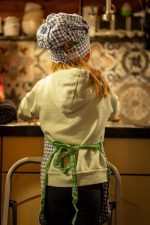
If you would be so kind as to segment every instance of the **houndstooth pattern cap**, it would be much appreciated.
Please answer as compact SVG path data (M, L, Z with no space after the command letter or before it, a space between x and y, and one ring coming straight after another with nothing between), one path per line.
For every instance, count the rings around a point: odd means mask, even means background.
M49 15L48 15L46 19L45 23L40 26L37 31L37 43L39 47L48 49L50 53L51 61L58 63L59 62L65 62L79 59L85 56L90 50L90 42L88 34L88 29L89 29L88 25L81 15L73 14L59 13L57 14L53 13Z

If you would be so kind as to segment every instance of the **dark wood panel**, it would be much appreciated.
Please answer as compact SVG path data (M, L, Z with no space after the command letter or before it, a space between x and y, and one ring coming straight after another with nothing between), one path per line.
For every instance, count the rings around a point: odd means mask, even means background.
M104 0L31 0L30 2L36 2L41 4L44 10L46 16L47 14L54 12L60 12L75 13L79 13L79 3L82 2L82 5L95 5L99 7L99 11L102 12L104 7L105 7L106 1ZM25 4L30 1L28 0L0 0L0 17L4 18L4 17L12 15L15 15L21 18L24 12L24 8ZM131 0L133 1L129 1L132 7L133 11L133 12L138 11L145 8L146 0L136 0L138 1ZM127 1L128 0L112 0L112 2L117 8L117 14L121 13L120 12L120 9L123 3Z
M79 1L77 0L51 0L47 1L41 0L36 0L38 1L33 1L31 2L36 2L41 4L43 9L45 13L45 15L48 15L49 13L56 12L61 12L74 13L78 13L79 11ZM23 1L15 0L1 0L0 5L0 17L5 18L6 16L15 15L21 18L24 12L24 8L27 1L28 3L28 0L21 0Z
M46 1L43 8L44 8L45 14L47 15L52 12L59 12L74 13L79 13L79 1L77 0L73 0L69 1L65 0L54 0L52 1Z
M125 0L111 0L112 4L114 4L115 5L117 9L117 13L121 12L120 11L121 6L126 2L129 2L131 5L133 12L137 11L141 11L140 10L145 8L146 2L146 0L127 0L129 1ZM93 5L91 4L98 6L101 12L102 10L103 12L103 8L104 8L106 4L106 0L82 0L84 6L85 5Z

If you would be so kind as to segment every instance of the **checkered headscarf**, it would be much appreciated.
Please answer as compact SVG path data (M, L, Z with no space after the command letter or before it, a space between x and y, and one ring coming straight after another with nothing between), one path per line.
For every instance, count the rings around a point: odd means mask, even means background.
M80 16L76 14L72 14L60 13L57 14L53 13L49 15L48 15L46 19L46 22L39 27L37 31L37 42L39 46L40 47L48 49L50 53L51 59L52 61L57 63L60 62L65 62L79 59L85 56L90 50L90 43L88 33L88 25L84 19Z

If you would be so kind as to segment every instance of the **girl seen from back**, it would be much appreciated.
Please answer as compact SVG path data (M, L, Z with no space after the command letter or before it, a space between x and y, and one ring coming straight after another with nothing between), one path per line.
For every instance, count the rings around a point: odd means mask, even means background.
M42 182L40 224L55 225L98 225L102 224L108 220L110 214L108 200L109 171L103 145L104 139L105 128L107 121L115 115L118 109L118 98L112 91L102 76L101 72L88 66L88 61L90 54L90 42L88 34L88 25L82 17L76 14L70 14L62 13L54 14L48 15L45 23L40 26L37 32L37 42L39 47L48 49L51 63L50 74L43 79L39 80L32 89L21 101L18 111L18 116L24 120L39 119L40 125L44 135L44 151L41 166L41 184Z

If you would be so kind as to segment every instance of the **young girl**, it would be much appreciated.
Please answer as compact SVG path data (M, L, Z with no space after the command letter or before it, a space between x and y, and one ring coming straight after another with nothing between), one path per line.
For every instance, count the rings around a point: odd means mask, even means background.
M96 225L103 224L108 217L109 213L108 196L108 168L103 146L105 128L107 120L115 115L118 105L118 100L115 94L111 90L101 75L101 72L90 68L87 63L90 55L90 43L88 33L88 26L82 17L76 14L71 14L60 13L56 14L50 14L47 18L45 23L40 26L37 32L37 42L39 46L49 50L51 61L51 69L50 74L45 78L40 80L33 88L23 99L18 110L18 114L23 120L39 119L41 128L44 134L44 156L42 162L42 185L41 208L40 220L41 224L54 225ZM106 202L105 212L103 207ZM107 218L103 218L105 213Z

